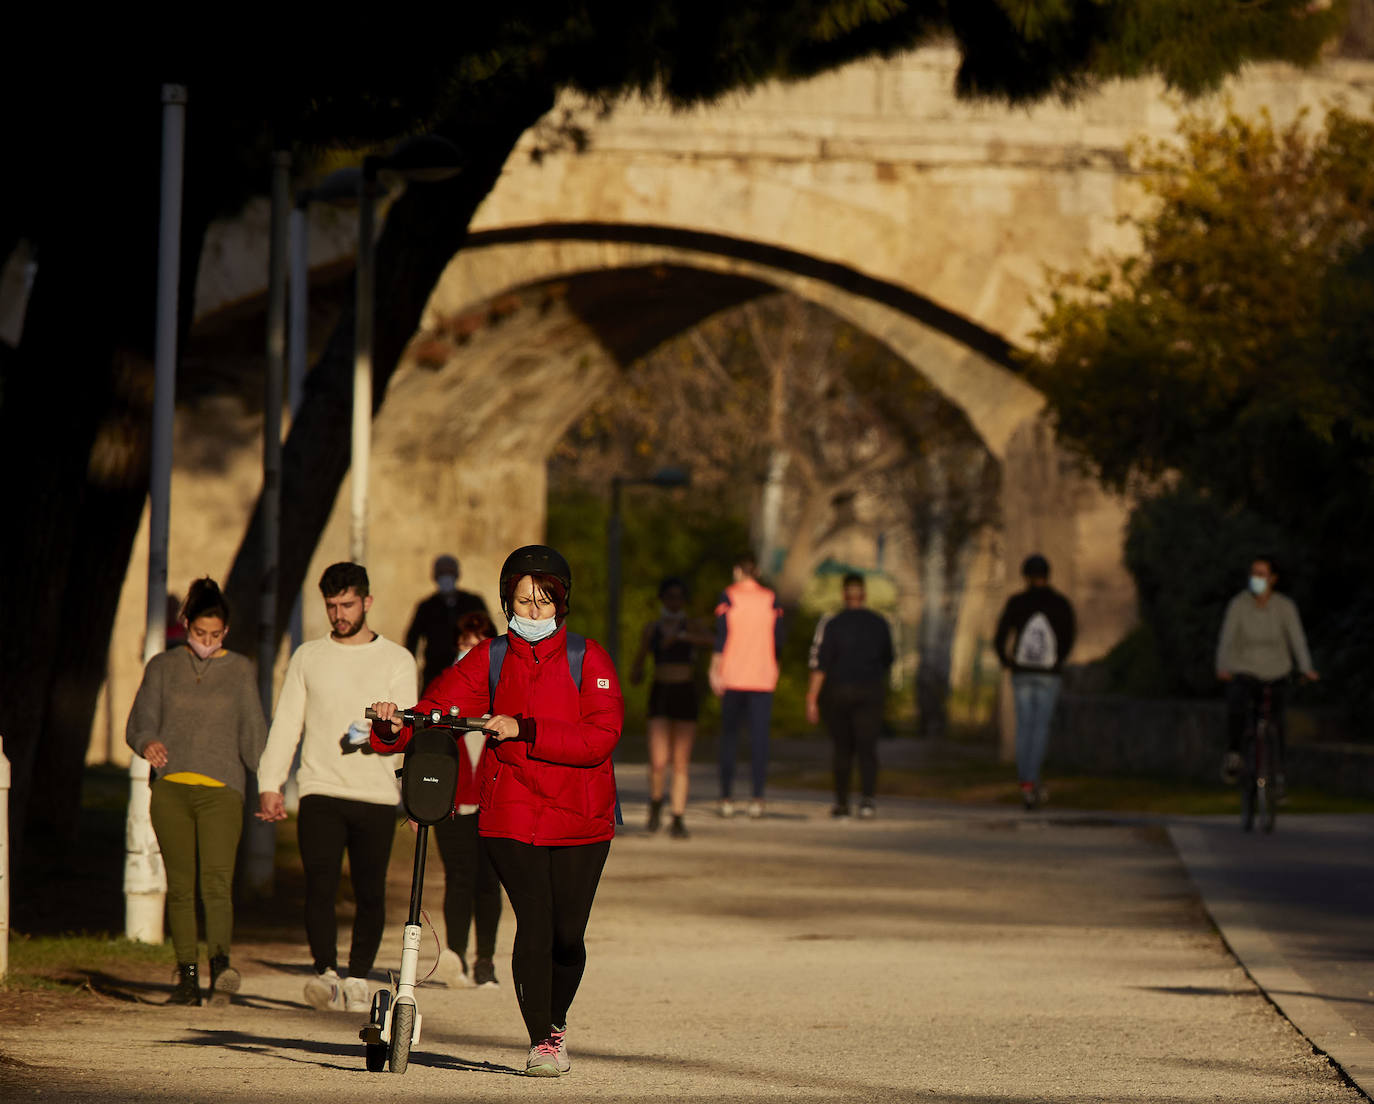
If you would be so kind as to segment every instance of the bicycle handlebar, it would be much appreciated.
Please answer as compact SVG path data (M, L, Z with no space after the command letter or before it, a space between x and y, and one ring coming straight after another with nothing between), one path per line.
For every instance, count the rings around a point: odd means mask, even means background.
M401 710L394 716L414 728L442 726L465 731L489 732L486 726L489 718L462 717L457 714L457 707L453 706L447 715L437 709L429 711ZM369 706L365 711L365 717L370 721L381 720Z

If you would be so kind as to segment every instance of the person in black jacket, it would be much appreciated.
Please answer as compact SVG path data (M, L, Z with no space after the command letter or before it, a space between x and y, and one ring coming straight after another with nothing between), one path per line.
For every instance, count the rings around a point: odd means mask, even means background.
M994 640L1000 663L1011 670L1015 710L1017 764L1023 805L1029 810L1043 803L1046 797L1041 781L1041 769L1048 747L1050 724L1060 691L1062 664L1072 648L1076 632L1074 612L1069 600L1049 585L1050 565L1044 556L1035 553L1025 559L1021 570L1028 586L1008 600L999 618Z
M850 816L849 793L853 758L858 755L861 792L860 817L873 817L877 772L877 747L882 728L888 673L894 657L890 631L886 619L865 607L866 589L862 576L852 572L843 578L844 611L824 621L818 632L818 643L806 697L808 723L816 724L822 715L834 745L833 759L835 802L831 815L839 819Z
M456 588L460 573L457 559L451 555L440 555L434 562L433 574L438 589L417 606L405 636L405 646L418 660L420 640L425 642L420 688L426 687L458 658L455 635L459 620L470 612L488 613L481 596Z

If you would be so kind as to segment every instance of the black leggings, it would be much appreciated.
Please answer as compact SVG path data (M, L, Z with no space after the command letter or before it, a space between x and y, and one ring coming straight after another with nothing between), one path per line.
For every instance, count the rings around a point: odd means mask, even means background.
M543 847L503 838L485 838L484 844L517 917L511 975L532 1046L547 1038L552 1027L565 1027L569 1008L580 984L586 961L584 935L598 883L609 852L610 841L565 847Z
M502 906L500 885L486 850L486 842L478 836L476 812L444 819L433 825L433 832L445 871L444 914L448 947L460 956L466 956L469 929L475 917L476 927L475 953L477 958L489 959L493 958L497 928Z
M1248 728L1258 709L1265 687L1271 691L1271 716L1276 728L1278 762L1281 770L1285 751L1285 696L1286 680L1267 682L1248 675L1235 674L1226 689L1228 751L1243 752Z
M872 800L875 794L878 765L877 748L882 729L885 699L885 683L872 684L838 683L833 685L827 682L822 691L822 711L826 726L833 741L833 768L836 803L843 806L848 804L853 759L857 756L860 780L860 791L864 800Z
M337 968L337 927L336 898L346 850L350 867L350 879L356 907L348 966L349 977L365 978L373 966L384 930L386 874L397 822L396 807L316 794L301 798L297 824L299 845L305 876L305 926L316 972Z

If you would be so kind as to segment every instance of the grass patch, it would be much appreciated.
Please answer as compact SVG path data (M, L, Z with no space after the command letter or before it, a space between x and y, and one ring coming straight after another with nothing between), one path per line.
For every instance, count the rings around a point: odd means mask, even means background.
M1050 775L1046 780L1050 808L1164 815L1239 815L1240 799L1236 788L1141 776L1067 775ZM879 769L878 794L958 802L1017 806L1021 803L1013 767L994 762L936 764L924 769ZM1374 799L1333 795L1305 788L1291 791L1280 815L1328 813L1374 813ZM829 769L807 768L780 771L770 776L770 783L780 787L829 791L833 782Z
M9 973L0 984L7 991L43 991L74 992L87 987L87 977L99 974L125 974L159 966L170 968L174 965L174 955L169 940L159 944L138 943L121 937L80 933L34 936L11 931L9 945Z

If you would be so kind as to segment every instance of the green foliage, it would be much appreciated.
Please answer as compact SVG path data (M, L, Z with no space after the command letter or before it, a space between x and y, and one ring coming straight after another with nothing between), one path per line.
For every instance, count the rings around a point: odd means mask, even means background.
M1228 591L1237 589L1247 558L1267 546L1281 558L1284 584L1298 598L1315 651L1327 645L1327 674L1334 674L1344 697L1374 694L1374 683L1353 643L1369 634L1349 611L1374 606L1365 576L1365 539L1374 527L1374 191L1374 121L1333 109L1318 127L1302 117L1281 129L1268 118L1185 119L1178 144L1147 145L1139 153L1153 207L1132 221L1142 246L1136 257L1098 260L1087 272L1057 275L1026 370L1047 395L1060 438L1087 458L1110 485L1142 491L1181 476L1185 489L1138 509L1126 550L1168 690L1204 693L1213 687L1208 656Z
M748 546L748 516L721 507L718 502L693 490L626 487L622 493L622 576L619 671L626 700L625 747L631 751L642 746L648 686L631 687L629 674L643 627L659 614L659 581L670 575L685 579L690 587L689 615L711 623L715 597L729 582L733 555ZM607 601L607 548L606 525L609 512L609 488L600 493L567 479L553 482L548 503L547 540L567 557L574 570L574 598L569 620L573 629L601 642L605 640ZM702 694L702 729L711 730L718 724L718 710L711 694ZM705 653L699 654L699 684L705 688Z

